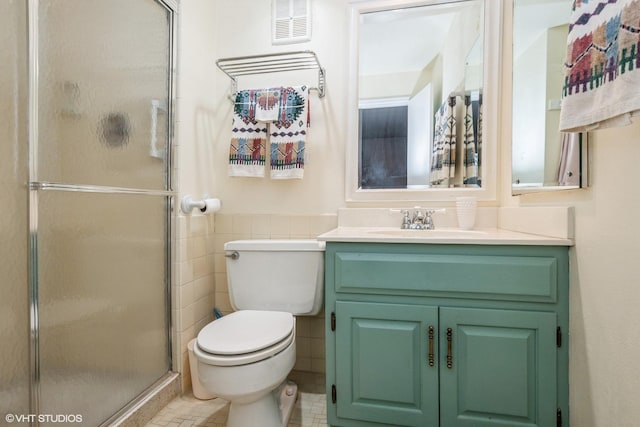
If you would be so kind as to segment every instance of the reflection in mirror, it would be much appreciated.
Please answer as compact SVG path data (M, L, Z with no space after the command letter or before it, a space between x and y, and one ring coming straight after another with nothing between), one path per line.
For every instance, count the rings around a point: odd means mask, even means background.
M572 0L514 0L513 25L513 83L512 106L512 194L555 189L572 189L586 186L586 134L562 133L558 132L562 89L564 79L563 66L565 55L569 19L571 14Z
M467 0L367 12L359 16L358 110L358 189L406 189L466 187L479 188L482 182L482 122L484 1L480 0Z

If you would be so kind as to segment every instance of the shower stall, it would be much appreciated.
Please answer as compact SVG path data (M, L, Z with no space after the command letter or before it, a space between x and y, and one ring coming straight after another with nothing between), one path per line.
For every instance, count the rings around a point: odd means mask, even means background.
M172 239L171 119L174 79L176 0L1 0L0 7L0 241L0 426L27 419L32 425L51 426L65 419L94 427L110 421L171 373L170 298Z

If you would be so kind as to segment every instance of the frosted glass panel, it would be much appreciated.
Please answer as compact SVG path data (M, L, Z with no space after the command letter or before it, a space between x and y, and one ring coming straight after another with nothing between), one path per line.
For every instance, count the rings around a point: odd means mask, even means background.
M39 227L38 246L40 323L41 413L66 414L82 414L84 425L98 425L126 404L169 370L166 304L166 198L157 196L99 194L55 191L41 191L39 195Z
M29 337L27 260L28 252L27 202L26 117L26 21L26 1L2 0L0 5L0 205L2 212L0 219L0 408L1 424L6 413L29 414Z
M39 2L39 132L38 181L152 189L164 189L166 185L165 167L168 126L167 108L169 80L170 28L168 11L155 0L57 0Z

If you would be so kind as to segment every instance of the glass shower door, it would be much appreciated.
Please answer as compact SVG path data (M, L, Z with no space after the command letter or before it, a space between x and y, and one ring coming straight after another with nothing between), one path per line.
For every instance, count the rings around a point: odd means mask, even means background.
M2 425L7 414L29 414L29 332L27 243L28 239L28 208L26 130L27 78L26 2L19 0L1 0L0 5L0 203L2 210L0 217L0 417Z
M39 357L33 396L40 414L82 415L83 425L100 425L170 370L168 285L170 264L169 236L170 220L169 108L171 95L172 12L159 0L38 0L30 22L37 22L37 36L31 41L37 67L37 101L31 117L31 168L33 249L37 255L37 278L32 284L37 295L37 335L34 347Z

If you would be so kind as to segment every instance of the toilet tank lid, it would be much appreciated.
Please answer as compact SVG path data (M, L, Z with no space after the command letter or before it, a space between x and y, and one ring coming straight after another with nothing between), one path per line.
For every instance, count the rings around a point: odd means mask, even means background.
M251 251L325 251L325 242L311 239L291 240L274 240L260 239L258 240L238 240L226 242L224 245L224 250Z

